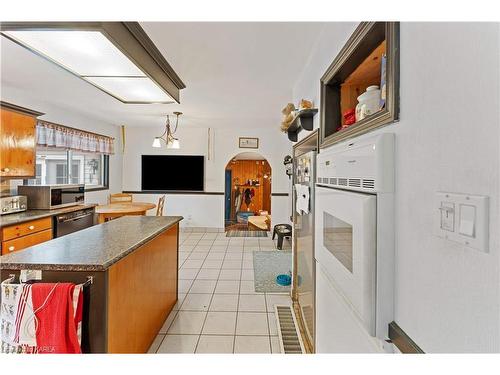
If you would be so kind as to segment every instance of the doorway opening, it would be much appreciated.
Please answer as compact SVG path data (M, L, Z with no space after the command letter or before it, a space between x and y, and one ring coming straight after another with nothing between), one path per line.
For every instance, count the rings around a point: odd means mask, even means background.
M253 152L242 152L233 157L226 166L225 171L225 210L224 215L226 232L231 231L269 231L271 223L271 184L272 180L271 171L271 167L267 160L260 154Z

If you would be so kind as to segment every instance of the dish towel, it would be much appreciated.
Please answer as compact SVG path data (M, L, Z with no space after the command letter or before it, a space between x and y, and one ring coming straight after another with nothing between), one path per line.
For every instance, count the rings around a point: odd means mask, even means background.
M36 340L39 353L81 353L77 332L78 324L75 320L75 310L73 304L75 284L69 283L58 283L56 284L46 283L33 284L32 292L33 308L38 323L36 331Z
M32 353L36 345L36 340L34 326L28 324L29 318L33 311L32 306L31 284L12 284L7 281L1 283L1 296L0 329L1 353Z
M300 184L295 184L296 198L296 210L299 215L308 214L309 212L309 201L310 197L309 186Z
M2 302L0 318L1 353L81 353L81 324L83 312L83 286L70 283L47 283L25 284L12 284L4 282L1 286Z

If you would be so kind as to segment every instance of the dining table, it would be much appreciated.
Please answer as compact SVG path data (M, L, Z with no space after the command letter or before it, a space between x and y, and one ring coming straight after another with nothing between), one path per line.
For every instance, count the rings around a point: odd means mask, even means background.
M95 211L98 216L98 222L99 224L103 223L108 220L123 216L132 215L146 215L147 211L156 207L156 204L152 203L144 202L118 202L104 205L98 205L95 209Z

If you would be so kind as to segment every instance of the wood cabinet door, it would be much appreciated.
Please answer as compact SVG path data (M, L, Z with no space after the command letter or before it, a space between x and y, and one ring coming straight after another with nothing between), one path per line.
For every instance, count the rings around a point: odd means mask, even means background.
M48 217L27 222L9 226L2 228L2 241L6 241L35 233L44 230L48 229L52 229L52 217Z
M36 118L13 111L2 108L1 111L0 137L0 177L35 177L36 136L35 132L36 122Z
M13 252L18 251L37 244L48 241L52 239L52 229L48 229L43 231L11 240L2 242L2 256Z

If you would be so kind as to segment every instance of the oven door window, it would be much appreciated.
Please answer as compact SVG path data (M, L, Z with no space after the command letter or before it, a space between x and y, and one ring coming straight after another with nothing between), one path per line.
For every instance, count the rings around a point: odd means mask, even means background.
M52 189L51 192L51 206L57 206L62 204L62 189Z
M325 248L350 272L353 273L353 253L352 230L352 225L324 211L323 230L323 243Z

